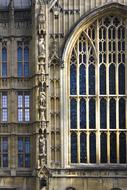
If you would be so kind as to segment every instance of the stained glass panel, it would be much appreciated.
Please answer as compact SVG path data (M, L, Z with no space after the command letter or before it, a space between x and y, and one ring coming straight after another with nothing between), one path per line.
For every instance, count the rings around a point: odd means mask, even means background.
M90 66L89 64L89 93L90 95L94 95L95 93L95 67L92 63Z
M100 94L106 94L106 68L104 64L103 63L100 67Z
M91 129L95 129L96 127L96 114L95 116L96 112L95 108L96 110L95 99L90 99L89 102L89 128Z
M126 118L125 115L126 114L125 109L125 99L123 98L122 97L119 101L119 128L121 129L125 129Z
M71 114L70 112L71 118L71 129L76 129L77 127L77 103L76 99L72 98L74 99L71 99L71 104L70 102L71 106L70 104L71 110Z
M120 159L120 163L126 163L126 134L124 133L120 133L119 138L119 153Z
M86 93L86 70L85 65L82 64L80 67L80 82L79 80L80 84L79 83L80 86L80 93L81 95L85 95Z
M112 132L110 135L110 162L112 163L116 163L117 162L116 155L117 151L116 150L116 134Z
M80 128L82 129L86 129L86 100L82 98L80 101Z
M122 64L120 64L119 67L119 94L125 94L125 66Z
M71 136L71 163L77 163L77 135L74 133L72 133Z
M106 133L102 133L100 139L101 137L101 163L106 163L107 161L107 137Z
M115 65L113 64L111 64L109 68L109 90L110 94L115 94L116 92L116 88L115 81L116 83L115 69Z
M110 129L116 129L116 103L115 99L111 99L110 102Z
M82 163L86 163L87 161L87 148L86 150L87 145L86 142L87 144L86 138L86 134L84 133L83 132L80 136L80 162Z
M107 104L105 99L101 99L100 104L100 128L102 129L106 129L107 127Z
M91 133L90 136L90 163L96 163L96 135L93 133Z
M77 79L76 74L76 65L72 64L70 67L70 93L71 95L75 95L76 93L76 85L77 87L76 81L77 83L76 77Z

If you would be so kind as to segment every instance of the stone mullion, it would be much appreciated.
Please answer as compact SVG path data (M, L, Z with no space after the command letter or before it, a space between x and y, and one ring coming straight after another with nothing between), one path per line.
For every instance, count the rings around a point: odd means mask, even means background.
M117 157L117 163L119 163L119 87L118 80L119 82L118 73L118 65L119 67L118 60L118 29L116 29L116 37L115 41L113 40L112 42L115 42L116 50L115 55L116 53L116 63L115 67L116 81L116 85L115 83L116 87L116 96L117 96L115 100L116 102L116 143Z
M87 163L90 163L90 154L89 149L90 145L89 138L90 133L89 130L89 71L88 73L89 66L88 61L89 63L89 57L88 46L88 42L86 39L86 123L87 137Z
M95 63L95 67L96 75L95 79L96 89L96 118L99 118L99 119L96 119L96 127L97 131L96 138L96 155L97 163L100 163L100 111L99 107L100 109L100 99L99 94L100 96L99 87L100 87L99 82L100 81L99 78L99 67L100 69L99 64L99 22L98 19L96 24L97 30L97 42L96 40L97 47L97 56L96 54L97 58L96 59L97 63Z
M126 122L125 126L125 130L127 130L127 87L126 89L127 85L127 53L125 53L125 95L126 96L125 99L125 122ZM127 18L125 21L125 52L127 51ZM125 133L126 135L126 153L127 151L127 132ZM127 153L126 155L126 163L127 161Z

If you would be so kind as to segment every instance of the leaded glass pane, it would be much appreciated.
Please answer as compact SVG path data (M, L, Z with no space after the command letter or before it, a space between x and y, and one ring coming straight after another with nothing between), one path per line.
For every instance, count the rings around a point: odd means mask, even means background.
M95 93L95 67L92 63L90 66L89 64L89 93L90 95L94 95Z
M77 82L76 77L77 79L76 70L76 65L72 64L70 67L70 91L71 95L73 95L77 94L76 91L77 84L75 83Z
M116 100L114 99L110 99L110 129L116 129Z
M96 108L95 99L90 99L89 102L89 128L91 129L95 129L96 127Z
M80 67L80 82L79 80L80 84L79 83L80 86L80 93L81 95L85 95L86 93L86 69L85 65L82 64Z
M81 133L80 138L80 162L82 163L86 163L87 161L87 148L86 150L87 146L86 135L85 133Z
M117 153L116 148L116 135L113 131L110 135L110 162L112 163L116 163L117 162L116 153Z
M120 133L119 138L119 153L120 159L120 163L126 163L126 133L122 133L124 132Z
M101 140L101 163L106 163L107 161L107 137L106 133L102 133L100 137L101 138L100 142Z
M111 94L115 94L116 92L116 88L115 81L116 83L115 69L115 65L113 64L111 64L109 68L109 93Z
M103 63L100 67L100 94L106 94L106 68L104 64Z
M125 94L125 66L122 64L120 64L119 67L119 94Z
M96 163L96 137L95 133L91 133L90 136L90 163Z
M125 99L123 98L122 97L119 101L119 128L121 129L125 129L126 125L126 119L125 114L126 116L125 107Z
M101 99L100 102L100 128L102 129L106 129L107 127L107 104L105 99Z
M80 129L86 129L86 100L82 98L80 101Z
M77 135L74 133L72 133L71 136L71 162L73 163L77 163Z
M17 62L18 60L18 75L20 78L23 74L22 65L22 48L19 47L17 51L18 51L17 55L18 54L17 56L18 58Z
M71 129L76 129L77 127L77 103L76 99L72 98L74 99L71 99L70 105L70 109L71 111L70 110L71 124Z

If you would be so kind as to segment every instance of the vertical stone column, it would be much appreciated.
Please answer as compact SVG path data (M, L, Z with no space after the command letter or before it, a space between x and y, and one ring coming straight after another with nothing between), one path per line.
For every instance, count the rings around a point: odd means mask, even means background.
M47 163L47 97L47 74L46 69L47 71L46 58L46 16L46 5L43 1L39 1L39 9L37 30L38 34L38 60L37 67L38 79L38 113L39 117L38 140L38 154L39 152L38 159L38 175L40 179L40 187L41 189L45 187L47 184L47 178L45 174L45 170Z

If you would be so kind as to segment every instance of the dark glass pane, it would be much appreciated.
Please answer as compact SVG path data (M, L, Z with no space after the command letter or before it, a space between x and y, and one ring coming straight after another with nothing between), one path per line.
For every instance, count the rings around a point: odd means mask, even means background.
M7 49L6 48L2 48L2 62L7 62Z
M112 163L116 163L117 161L116 154L117 156L116 145L116 134L115 133L111 133L110 136L110 162Z
M119 128L121 129L125 129L126 125L125 127L126 121L125 117L126 119L125 114L126 114L125 111L125 99L121 98L119 101Z
M84 40L83 45L83 52L87 51L86 50L86 42Z
M107 29L103 28L103 38L105 41L106 37L106 30Z
M80 93L81 95L85 95L86 93L86 69L84 65L82 64L80 67Z
M116 103L115 99L111 99L110 102L110 129L116 129Z
M23 167L23 154L18 154L18 167Z
M71 95L75 95L76 93L76 85L77 87L76 80L76 65L72 64L70 68L70 91Z
M24 64L24 76L27 77L29 76L29 64L30 63L26 62Z
M109 68L109 90L110 94L115 94L116 93L116 89L115 80L116 79L115 76L115 65L111 64Z
M107 109L106 100L105 99L101 99L100 104L100 125L101 129L106 129L107 127Z
M125 66L122 64L120 64L119 67L119 94L125 94Z
M102 28L100 28L99 31L99 39L102 39Z
M80 102L80 128L82 129L86 129L86 103L85 99L81 99Z
M71 101L70 105L71 103L70 107L71 111L70 109L71 115L70 113L71 117L71 129L76 129L77 127L77 101L75 99L71 99Z
M82 163L86 163L87 161L87 147L85 146L87 146L86 142L87 144L86 138L86 134L83 134L83 132L80 136L80 162Z
M90 163L96 163L96 137L94 133L91 133L90 136Z
M3 137L3 144L2 149L3 153L8 153L8 138L7 137Z
M4 48L2 50L2 77L6 77L7 75L7 50L8 49Z
M100 94L106 94L106 70L105 65L102 64L100 67Z
M3 154L3 167L8 167L8 154Z
M95 93L95 66L91 64L90 66L89 64L89 93L90 95L94 95Z
M7 63L3 62L2 63L2 77L6 77L7 75Z
M102 63L102 53L100 53L99 58L99 62Z
M89 128L91 129L95 129L96 127L96 115L95 117L96 110L95 99L90 99L89 104Z
M107 135L104 133L102 133L101 136L101 163L106 163L107 161Z
M79 62L81 65L82 61L82 54L80 54L79 57Z
M79 45L79 50L81 53L82 49L82 42L80 40Z
M25 47L27 48L24 48L24 62L29 62L29 48Z
M25 140L25 153L29 154L30 152L30 138L28 136Z
M22 63L20 61L18 64L18 75L20 78L23 74L22 69Z
M99 50L101 53L102 49L102 42L99 42Z
M18 139L18 152L21 153L23 152L23 139L24 138L20 137Z
M30 167L30 155L25 155L25 167Z
M18 48L18 62L22 62L22 48Z
M126 163L126 134L124 133L120 133L119 138L119 151L120 163Z
M71 163L77 163L77 135L74 133L72 133L71 136Z

